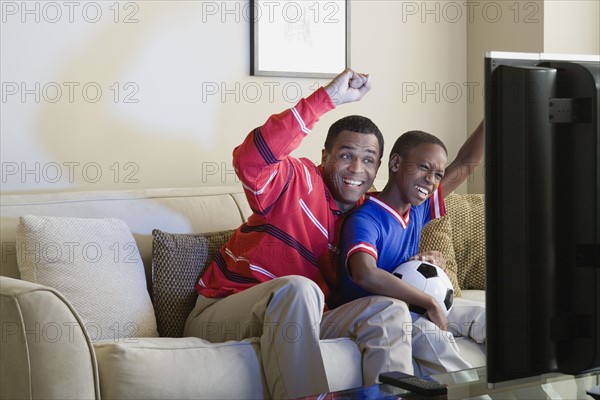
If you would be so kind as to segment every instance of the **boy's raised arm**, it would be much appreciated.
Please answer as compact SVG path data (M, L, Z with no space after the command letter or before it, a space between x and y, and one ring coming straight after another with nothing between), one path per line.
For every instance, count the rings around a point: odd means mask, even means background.
M446 196L455 190L473 171L480 163L484 155L484 125L482 120L473 133L469 136L461 147L454 161L446 168L444 176L441 181L442 191L443 195Z

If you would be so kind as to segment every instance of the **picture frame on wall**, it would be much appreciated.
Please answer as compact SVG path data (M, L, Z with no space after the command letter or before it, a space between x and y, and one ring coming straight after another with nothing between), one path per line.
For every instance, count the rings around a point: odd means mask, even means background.
M302 77L313 78L332 78L350 65L349 8L349 0L250 0L250 23L251 33L250 56L250 73L254 76Z

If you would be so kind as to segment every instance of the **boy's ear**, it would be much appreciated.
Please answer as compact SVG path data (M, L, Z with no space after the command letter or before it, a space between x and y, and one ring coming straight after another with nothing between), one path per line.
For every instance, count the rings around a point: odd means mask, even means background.
M395 153L390 156L390 159L388 165L389 171L393 172L397 172L400 168L401 162L402 161L400 155L396 153Z
M322 153L321 164L325 164L328 154L328 153L326 149L322 149Z

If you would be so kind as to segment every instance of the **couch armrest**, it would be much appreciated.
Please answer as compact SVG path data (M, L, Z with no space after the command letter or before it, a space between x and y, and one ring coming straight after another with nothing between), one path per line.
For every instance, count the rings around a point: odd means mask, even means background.
M1 326L0 359L0 398L5 399L19 398L24 399L50 398L73 399L99 399L99 390L97 365L93 347L81 321L76 312L62 295L53 289L21 280L0 276L0 322Z

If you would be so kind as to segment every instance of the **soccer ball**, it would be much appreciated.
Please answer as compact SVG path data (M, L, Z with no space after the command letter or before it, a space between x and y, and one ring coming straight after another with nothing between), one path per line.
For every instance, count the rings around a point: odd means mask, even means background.
M446 273L438 266L425 262L416 260L412 260L399 265L393 272L394 275L416 288L434 297L440 304L443 310L448 314L452 307L453 303L454 292L452 284ZM413 305L409 305L409 310L422 315L427 311L421 307Z

